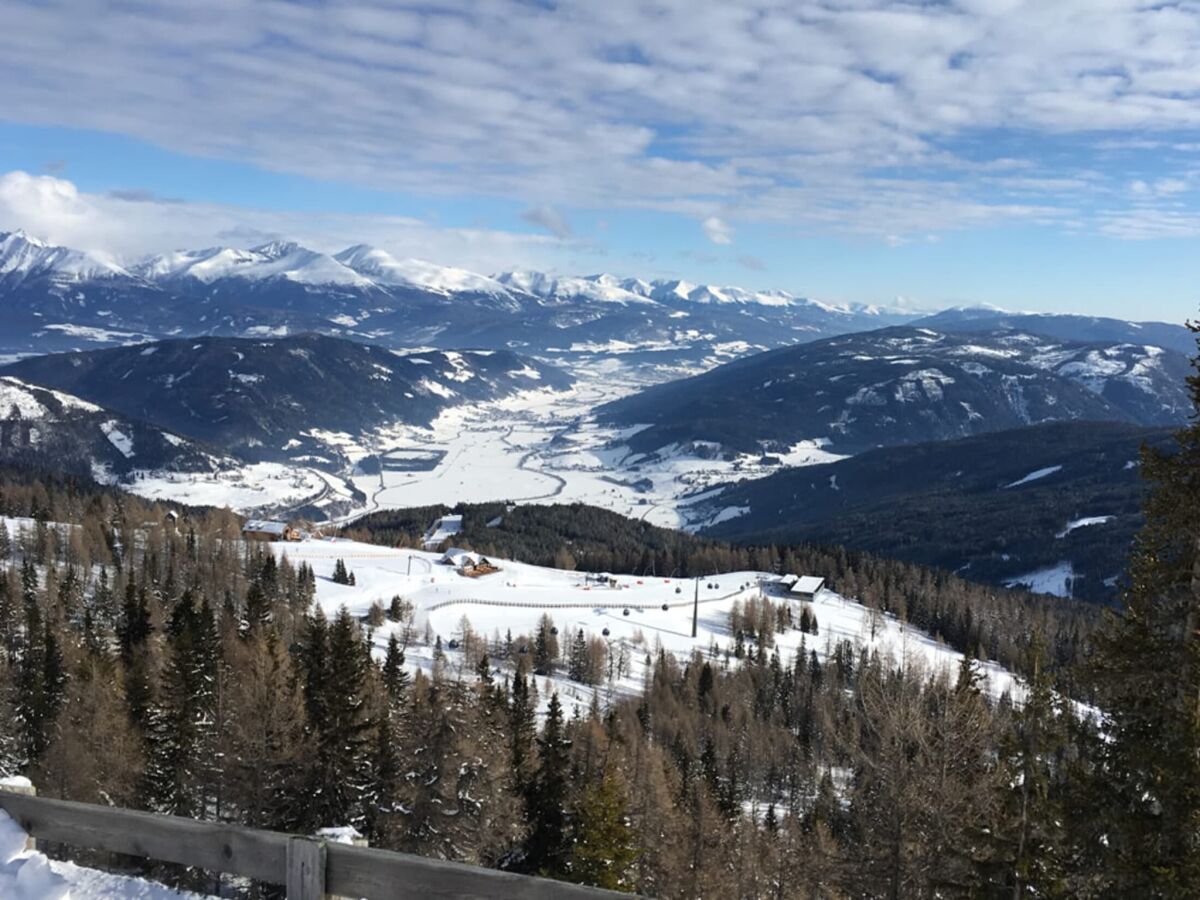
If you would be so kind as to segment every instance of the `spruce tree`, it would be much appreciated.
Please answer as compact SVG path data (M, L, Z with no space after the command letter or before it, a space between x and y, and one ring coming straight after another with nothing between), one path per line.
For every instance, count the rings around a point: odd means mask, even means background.
M1200 374L1199 370L1187 380L1193 404L1193 423L1178 433L1174 453L1145 447L1141 456L1142 475L1152 488L1144 507L1145 524L1135 543L1122 616L1112 618L1098 639L1093 665L1108 738L1095 789L1107 799L1106 832L1112 895L1169 898L1200 897L1200 545ZM1192 364L1200 369L1200 354Z
M24 629L16 666L15 713L20 750L26 765L39 761L48 747L51 727L61 705L64 683L62 660L52 626L44 617L39 599L37 571L32 561L26 560L22 566L22 582Z
M216 761L216 682L219 646L211 610L207 603L198 603L190 591L186 590L176 605L167 628L167 652L158 699L150 717L148 733L147 798L153 809L170 814L201 818L209 812L209 801L214 791L214 765Z
M393 633L389 638L385 657L382 667L382 680L393 708L397 708L403 703L409 684L410 678L405 666L405 654L401 649L397 638Z
M553 621L548 614L543 614L539 621L534 641L533 660L533 670L536 675L543 676L549 676L553 675L557 658L559 654L557 638L554 633Z
M531 829L526 844L526 871L555 877L563 873L569 848L566 809L570 743L566 736L561 705L556 692L551 698L543 731L537 742L539 751L539 765L527 798L527 815Z
M328 629L326 658L310 671L307 690L312 702L311 716L315 733L315 760L310 773L312 828L348 825L360 828L365 826L367 809L372 801L368 794L372 784L371 746L375 727L368 699L368 674L372 664L360 629L343 606Z
M637 838L628 816L628 804L623 787L612 773L606 771L598 782L589 786L576 806L571 830L572 840L566 866L566 878L570 881L612 890L631 890L632 868L639 854Z
M1003 842L998 852L996 885L1015 900L1026 898L1051 898L1067 896L1065 885L1066 852L1065 811L1062 806L1065 775L1063 761L1068 742L1067 725L1070 711L1065 700L1056 693L1045 660L1045 647L1040 635L1035 635L1029 648L1031 674L1023 704L1013 713L1012 727L1005 733L1000 748L1002 771L1007 788L1001 800L999 828L992 830Z

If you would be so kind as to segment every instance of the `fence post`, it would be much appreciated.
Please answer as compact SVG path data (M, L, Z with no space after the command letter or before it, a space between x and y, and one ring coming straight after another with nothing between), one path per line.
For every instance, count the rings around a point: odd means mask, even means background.
M36 796L36 789L28 779L21 777L13 777L11 778L0 779L0 791L3 791L30 796ZM28 836L26 844L26 850L31 852L36 850L36 841L32 836Z
M326 849L324 843L301 837L290 837L287 847L287 861L286 894L287 900L325 900L325 865Z
M365 848L369 846L368 839L350 826L319 829L314 836L319 840L337 844L345 844L352 846ZM353 900L355 899L329 894L326 900Z

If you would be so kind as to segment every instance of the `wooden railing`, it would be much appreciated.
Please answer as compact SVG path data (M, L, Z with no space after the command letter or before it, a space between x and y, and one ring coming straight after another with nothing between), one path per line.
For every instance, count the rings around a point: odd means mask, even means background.
M388 851L364 848L240 826L39 797L0 790L0 807L33 839L179 864L286 886L288 900L323 900L330 895L371 900L405 900L421 898L561 898L587 900L628 896L609 891Z

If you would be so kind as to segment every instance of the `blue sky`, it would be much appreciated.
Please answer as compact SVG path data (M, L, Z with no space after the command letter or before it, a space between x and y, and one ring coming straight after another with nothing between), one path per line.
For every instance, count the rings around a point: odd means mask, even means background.
M152 0L134 6L90 0L62 4L14 0L0 7L0 228L21 227L52 240L129 257L176 247L290 237L330 251L355 242L487 272L513 268L666 277L783 289L824 299L937 306L961 302L1178 321L1200 312L1200 11L1186 3L1141 4L1132 0L953 0L921 4L844 0L776 4L753 0L530 4L517 0L423 4L217 0L202 7Z

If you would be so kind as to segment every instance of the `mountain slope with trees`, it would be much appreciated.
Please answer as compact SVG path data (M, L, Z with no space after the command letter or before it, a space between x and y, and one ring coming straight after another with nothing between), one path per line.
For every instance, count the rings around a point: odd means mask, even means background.
M877 449L830 464L783 470L767 478L733 484L692 507L693 515L716 517L729 508L745 511L704 530L710 536L751 543L808 541L853 547L884 556L955 570L972 579L999 584L1068 562L1073 570L1072 596L1098 602L1114 602L1120 594L1119 578L1135 532L1141 527L1144 486L1137 464L1141 446L1169 447L1172 431L1112 423L1052 423L956 440Z
M573 381L565 372L507 351L432 351L401 356L382 348L317 334L275 339L189 338L104 350L34 357L0 368L1 373L71 393L124 414L227 449L249 460L337 454L336 442L324 440L321 432L344 432L357 436L380 426L398 423L426 425L449 406L498 398L525 389L567 389Z
M1171 426L1184 421L1189 405L1182 385L1188 369L1186 356L1175 351L1121 343L1090 344L1064 343L1029 334L1009 332L966 334L902 327L842 336L747 357L690 378L658 385L600 407L600 421L623 426L648 425L626 441L633 450L650 453L682 445L719 444L727 451L757 454L783 451L802 440L825 440L834 452L854 453L875 447L949 439L1051 421L1097 420Z

